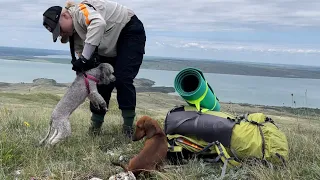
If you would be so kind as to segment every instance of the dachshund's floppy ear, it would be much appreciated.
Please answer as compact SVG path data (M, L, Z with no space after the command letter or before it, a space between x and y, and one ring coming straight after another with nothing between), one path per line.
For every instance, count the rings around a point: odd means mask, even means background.
M146 133L146 138L148 139L152 137L156 134L157 130L155 125L154 124L152 120L146 120L144 124L144 128Z

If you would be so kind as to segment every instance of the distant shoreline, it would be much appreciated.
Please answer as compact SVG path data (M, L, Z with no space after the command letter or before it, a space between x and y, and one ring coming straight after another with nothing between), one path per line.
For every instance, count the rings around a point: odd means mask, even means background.
M0 92L3 91L9 91L12 89L17 89L17 90L21 89L25 90L29 88L30 90L32 87L39 86L50 88L50 87L61 88L66 88L70 86L72 82L64 83L60 83L53 79L43 78L38 78L33 80L33 82L29 83L22 82L18 83L14 83L0 82ZM175 92L175 90L173 87L159 86L154 86L155 82L151 80L143 78L137 78L135 79L134 80L134 84L137 92L155 92L166 93L170 94ZM116 92L116 88L114 91Z
M204 73L226 74L231 75L256 76L263 77L297 78L310 79L320 79L320 67L298 66L272 65L254 63L221 61L195 60L183 60L177 59L149 57L145 57L140 69L164 70L169 71L179 71L187 67L192 67L200 69ZM49 63L66 64L70 64L70 59L58 58L30 57L0 56L0 59L19 61L38 62Z

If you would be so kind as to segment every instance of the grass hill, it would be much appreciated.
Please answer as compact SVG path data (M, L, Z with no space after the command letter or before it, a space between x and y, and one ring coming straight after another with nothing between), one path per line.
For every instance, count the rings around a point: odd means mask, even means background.
M105 119L102 135L95 138L90 137L87 133L89 125L90 114L88 101L81 105L71 116L72 137L66 141L53 148L45 148L37 147L38 141L45 135L52 110L58 102L69 84L60 84L53 81L36 81L32 84L1 84L0 99L0 179L77 179L81 180L96 177L107 179L112 175L122 171L122 169L111 165L110 160L122 156L126 161L139 151L144 141L131 142L121 134L121 127L122 121L118 108L115 94L112 95L109 111ZM222 110L234 114L241 114L249 112L263 112L272 118L285 133L288 139L290 151L290 156L286 167L275 166L271 169L258 163L254 164L244 163L243 167L227 171L225 179L260 179L264 180L279 179L320 179L320 123L319 112L312 109L298 109L275 107L256 106L222 103ZM222 164L207 164L199 160L192 160L181 166L171 166L166 163L166 172L152 172L153 179L179 180L194 179L218 179ZM180 97L154 91L138 91L137 100L137 118L143 115L149 115L158 120L162 126L167 111L176 105L185 104ZM147 82L140 82L141 87Z

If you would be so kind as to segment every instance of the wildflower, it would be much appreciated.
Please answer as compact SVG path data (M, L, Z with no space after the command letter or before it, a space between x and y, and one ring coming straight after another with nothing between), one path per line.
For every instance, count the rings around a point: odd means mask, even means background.
M31 125L27 122L25 121L24 121L24 125L28 127Z

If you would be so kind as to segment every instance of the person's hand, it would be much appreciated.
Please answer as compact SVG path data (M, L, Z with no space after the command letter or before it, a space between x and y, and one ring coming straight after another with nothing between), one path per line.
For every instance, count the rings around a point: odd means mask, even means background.
M73 70L77 72L81 72L82 70L77 67L73 65L72 67L72 71Z
M72 62L73 65L72 70L79 72L84 71L90 70L90 69L94 68L94 62L92 60L88 60L82 56L80 56L77 60L73 61Z

